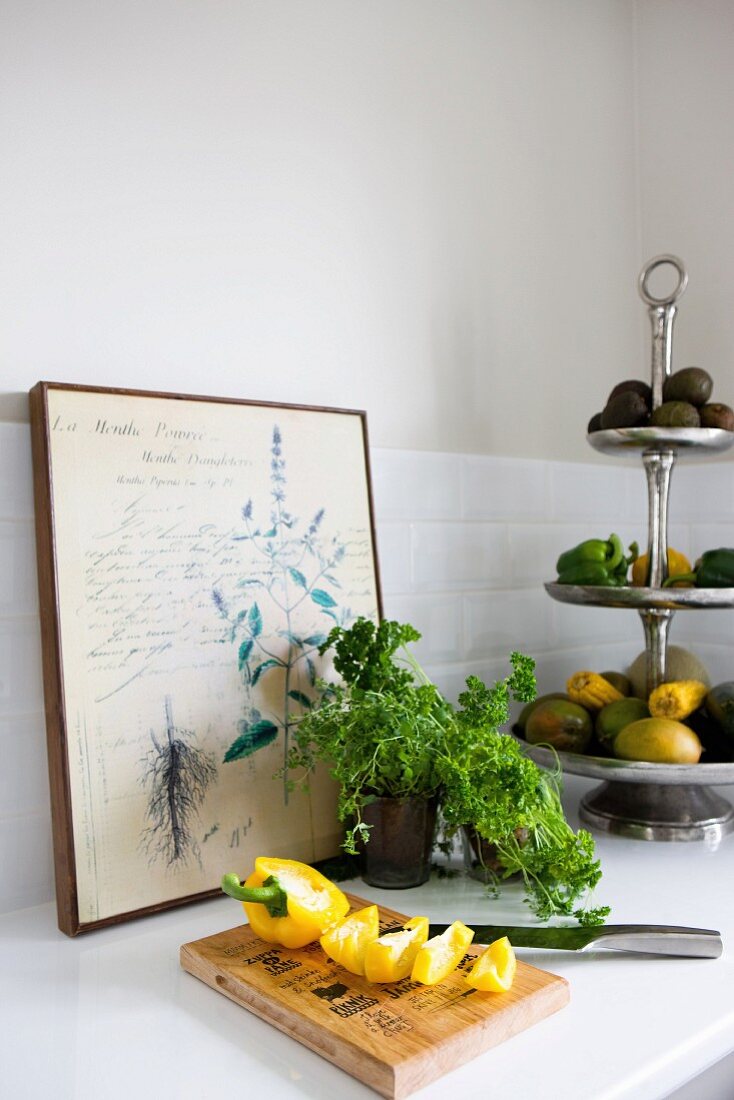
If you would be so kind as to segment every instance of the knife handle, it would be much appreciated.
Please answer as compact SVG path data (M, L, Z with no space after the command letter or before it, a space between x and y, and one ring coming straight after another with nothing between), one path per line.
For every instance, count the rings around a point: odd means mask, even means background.
M712 930L672 926L640 925L615 925L607 928L600 927L593 939L589 940L584 950L596 947L618 951L695 958L719 958L724 950L720 933Z

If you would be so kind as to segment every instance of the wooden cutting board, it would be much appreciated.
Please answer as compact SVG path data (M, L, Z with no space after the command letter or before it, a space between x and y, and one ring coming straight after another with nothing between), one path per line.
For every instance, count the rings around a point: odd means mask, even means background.
M463 980L463 973L483 948L472 944L457 971L438 986L424 987L410 981L376 985L345 971L326 957L318 942L296 951L261 941L246 924L181 946L180 959L182 968L363 1082L383 1096L399 1100L567 1005L569 998L568 983L564 979L519 961L513 987L508 993L494 994L469 990ZM381 930L401 925L406 916L380 906ZM371 903L349 895L353 910Z

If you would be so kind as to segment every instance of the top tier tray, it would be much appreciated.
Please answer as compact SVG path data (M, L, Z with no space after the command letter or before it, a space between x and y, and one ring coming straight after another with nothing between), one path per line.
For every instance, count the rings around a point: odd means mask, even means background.
M604 454L621 455L638 458L640 451L662 450L683 451L686 457L708 458L713 454L727 450L734 445L734 433L720 428L683 428L634 427L602 430L587 434L587 441L595 449Z

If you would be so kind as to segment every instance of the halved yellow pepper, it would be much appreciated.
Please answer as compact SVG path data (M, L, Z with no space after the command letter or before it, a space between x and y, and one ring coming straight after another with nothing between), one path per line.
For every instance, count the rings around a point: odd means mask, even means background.
M429 940L420 948L413 965L411 976L413 981L426 985L438 984L453 971L461 960L466 949L471 943L475 932L460 921L455 921L444 933Z
M478 959L465 979L466 983L472 988L480 991L505 992L511 988L516 971L517 964L514 950L507 937L502 937L492 943Z
M375 941L379 935L379 913L377 905L371 905L352 914L326 932L320 939L321 946L329 957L351 973L362 976L365 974L365 955L369 945Z
M367 946L364 962L364 974L368 981L375 983L400 981L411 974L414 961L420 949L427 940L429 921L427 917L419 916L409 919L400 931L386 933Z
M277 943L289 948L300 948L318 939L325 931L343 918L349 910L349 901L341 890L319 872L308 865L297 861L267 857L257 857L254 870L242 887L238 874L224 875L221 888L230 896L241 901L253 932L266 942Z

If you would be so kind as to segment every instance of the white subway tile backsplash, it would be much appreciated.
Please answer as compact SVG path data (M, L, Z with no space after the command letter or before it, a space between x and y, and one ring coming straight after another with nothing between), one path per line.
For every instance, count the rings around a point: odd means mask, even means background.
M466 519L492 520L537 521L550 518L549 485L549 464L540 461L484 456L468 456L463 459L463 514Z
M45 719L43 713L31 716L0 717L0 758L4 763L0 770L0 819L10 815L33 812L49 813L49 788L46 753ZM8 762L12 762L12 767L8 767Z
M371 453L373 488L376 515L379 520L402 519L459 519L461 511L461 456L426 452L407 452L378 449Z
M565 648L582 645L592 646L609 642L624 642L637 638L642 646L643 636L640 620L637 614L621 608L602 608L562 603L553 601L553 637L554 645Z
M30 432L29 424L0 422L0 518L17 519L32 519L34 514L31 451Z
M35 542L35 531L31 521L8 521L0 520L0 615L33 614L38 608Z
M407 523L402 524L382 522L377 525L377 538L381 585L383 596L409 592L411 588L411 566L410 529Z
M412 647L419 662L424 665L458 661L464 657L461 600L454 595L438 596L413 594L408 596L391 596L385 602L385 612L387 617L412 624L424 637Z
M508 573L508 554L507 529L502 525L462 523L450 524L425 523L411 525L413 586L418 590L429 591L496 588L506 586Z
M734 520L728 523L710 522L706 523L702 522L694 524L689 528L690 534L690 548L692 564L704 551L721 547L734 547Z
M510 652L516 649L533 656L538 652L549 647L551 639L551 601L539 587L537 590L505 591L472 594L464 597L464 609L466 640L466 654L469 659L509 656Z
M671 480L670 508L671 516L677 523L683 520L690 523L734 523L734 463L726 461L713 463L691 462L687 465L684 458L679 468L674 469Z
M37 713L43 709L43 686L41 668L40 627L37 619L29 617L14 619L0 619L0 715Z
M623 525L629 526L630 518L634 519L633 510L637 508L637 503L632 504L625 467L568 463L550 463L550 486L551 516L554 522L581 522L588 525L601 524L610 530L618 530Z

